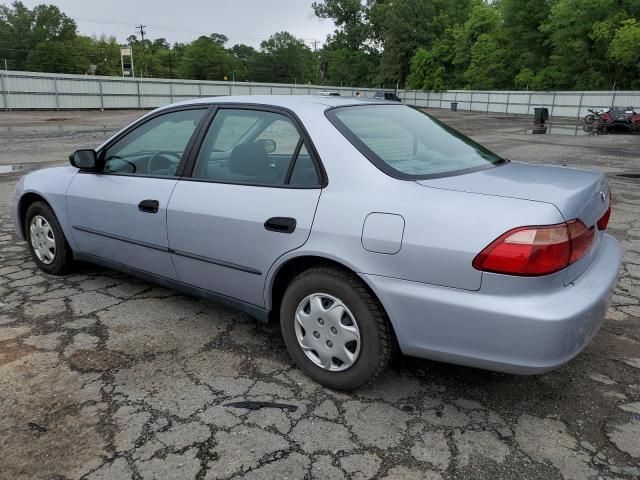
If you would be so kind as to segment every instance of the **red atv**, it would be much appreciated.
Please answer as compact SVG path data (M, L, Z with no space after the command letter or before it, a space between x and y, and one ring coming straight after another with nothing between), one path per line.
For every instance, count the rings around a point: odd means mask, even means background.
M600 114L598 117L598 124L597 129L604 132L613 131L640 131L640 112L636 112L633 107L628 107L626 110L619 107L614 107L609 110Z

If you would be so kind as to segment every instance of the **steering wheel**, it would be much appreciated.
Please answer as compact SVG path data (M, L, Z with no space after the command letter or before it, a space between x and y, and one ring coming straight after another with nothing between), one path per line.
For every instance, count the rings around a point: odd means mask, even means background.
M151 173L158 170L165 169L171 169L177 166L181 159L181 155L171 151L158 151L153 154L147 161L147 172ZM174 161L166 156L174 157L177 161Z

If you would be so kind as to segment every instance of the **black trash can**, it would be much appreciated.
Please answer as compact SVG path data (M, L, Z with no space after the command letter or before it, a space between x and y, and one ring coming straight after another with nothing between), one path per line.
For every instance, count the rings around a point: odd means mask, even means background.
M548 108L544 107L534 107L534 124L537 125L543 125L549 117L549 113Z
M458 102L451 102L450 107L451 107L451 111L456 112L457 110Z

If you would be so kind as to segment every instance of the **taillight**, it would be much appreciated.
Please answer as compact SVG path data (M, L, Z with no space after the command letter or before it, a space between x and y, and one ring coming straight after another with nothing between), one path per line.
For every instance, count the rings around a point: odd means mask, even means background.
M567 226L569 233L571 248L571 255L569 264L572 264L576 262L586 254L592 245L595 235L595 229L593 226L589 229L579 220L574 220L567 223Z
M597 221L597 226L599 230L605 230L607 227L610 219L612 208L612 203L613 201L612 196L610 188L608 191L608 195L609 205L606 211L601 218Z
M556 225L520 227L507 232L488 245L473 261L473 267L479 270L505 274L525 276L537 276L550 274L563 269L582 258L588 251L593 241L595 234L594 226L588 229L579 219Z
M610 204L606 211L601 218L597 221L597 226L599 230L606 230L610 218L611 212L611 206Z

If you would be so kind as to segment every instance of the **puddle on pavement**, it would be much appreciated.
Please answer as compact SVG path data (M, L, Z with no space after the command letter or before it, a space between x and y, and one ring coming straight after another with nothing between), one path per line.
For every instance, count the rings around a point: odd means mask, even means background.
M38 134L61 134L66 135L82 133L98 133L106 135L118 130L117 127L86 125L67 125L57 124L32 125L0 126L0 133L15 133Z
M596 133L590 129L585 129L585 127L581 125L571 125L553 124L549 124L541 129L531 128L533 129L527 129L526 133L531 134L563 135L566 136L577 136L592 135ZM542 130L546 129L546 131Z
M19 172L25 170L27 166L25 165L0 165L0 174L5 174Z
M543 127L534 127L526 130L526 134L545 134L550 135L573 136L599 135L614 134L635 134L640 133L640 131L631 131L618 129L596 130L593 125L552 124L548 124Z

